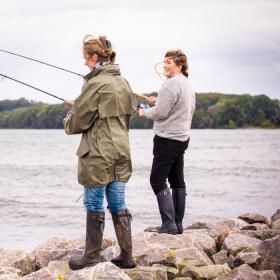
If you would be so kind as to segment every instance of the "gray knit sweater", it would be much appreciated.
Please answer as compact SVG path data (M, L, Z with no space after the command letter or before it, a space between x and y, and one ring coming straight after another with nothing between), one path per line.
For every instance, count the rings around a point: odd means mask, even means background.
M154 120L154 125L153 129L155 134L161 137L182 141L186 141L190 135L191 122L195 107L195 93L186 77L182 74L178 74L164 82L159 92L155 106L144 110L144 115L148 118Z

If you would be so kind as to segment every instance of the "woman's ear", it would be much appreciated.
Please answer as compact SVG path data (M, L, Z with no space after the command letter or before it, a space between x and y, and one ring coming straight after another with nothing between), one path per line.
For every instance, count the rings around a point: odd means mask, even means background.
M94 53L92 57L93 60L96 64L98 61L98 57L96 53Z

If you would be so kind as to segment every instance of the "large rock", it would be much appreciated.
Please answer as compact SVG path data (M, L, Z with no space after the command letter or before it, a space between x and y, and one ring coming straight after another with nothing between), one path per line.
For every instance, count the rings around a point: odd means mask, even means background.
M260 230L269 230L269 228L267 224L261 223L252 223L254 224L250 224L242 228L241 230L255 230L253 231Z
M156 263L176 267L178 263L180 263L182 259L181 254L183 249L186 258L191 257L191 259L197 258L197 261L204 264L213 264L207 255L210 255L216 252L216 247L215 240L211 237L201 232L197 232L193 230L186 231L181 235L176 235L160 234L148 232L140 233L136 234L133 238L133 255L138 265L149 266Z
M18 269L22 272L22 276L30 273L34 271L35 269L30 258L29 257L24 251L17 250L13 251L15 250L0 249L0 267L13 267Z
M280 229L280 209L279 209L272 215L271 220L271 227L274 229Z
M179 271L178 269L173 267L165 266L159 264L155 264L151 267L157 267L162 268L167 272L167 276L168 280L172 280L177 277L178 274L179 276Z
M48 269L49 268L45 267L24 277L19 280L53 280L55 279L51 273Z
M243 220L250 224L259 223L263 223L268 225L269 223L267 217L266 217L263 215L256 213L248 213L244 214L238 217L238 218Z
M195 230L185 230L183 234L179 235L178 235L177 239L178 237L183 243L185 248L186 247L194 247L203 249L203 251L207 253L209 256L215 254L217 251L215 239L203 232Z
M42 268L48 266L49 261L60 260L69 260L70 256L74 257L81 256L84 251L85 241L84 237L72 240L62 237L55 236L50 238L35 248L31 254L31 256L35 259L35 263L38 268ZM112 240L107 238L103 239L102 249L105 249L110 246L114 244Z
M231 271L227 264L223 264L225 265L211 265L199 267L190 267L183 269L182 274L184 276L189 276L195 279L214 279L214 278L219 276L223 276L227 274Z
M222 249L224 249L228 251L234 256L235 256L240 252L245 249L251 248L249 249L254 249L263 241L257 240L259 239L249 237L245 235L238 233L232 233L228 235L228 236L225 240L222 246Z
M244 249L243 251L239 252L235 258L234 257L233 266L236 267L237 267L243 264L247 264L251 266L253 268L257 270L258 269L261 257L257 252L251 249Z
M75 243L76 242L62 237L52 237L47 240L34 249L31 255L33 255L36 261L36 266L40 268L46 267L50 261L57 260L64 260L69 259L68 255L69 255L71 251L75 249L74 245ZM76 247L77 250L82 250L78 247Z
M195 266L199 266L212 265L213 263L206 253L202 250L200 248L192 247L188 247L190 248L186 248L175 250L173 251L174 257L175 255L176 264L179 269L181 269L185 267Z
M249 224L245 221L241 219L232 218L230 219L224 220L217 222L197 222L186 228L189 229L208 229L218 233L216 234L218 235L222 233L222 232L231 230L233 231L237 231L244 227L248 225Z
M131 280L131 279L126 273L116 266L110 262L104 262L96 265L92 268L90 273L89 280Z
M246 235L250 237L255 238L262 240L270 239L278 235L280 235L280 229L270 229L266 230L256 230L258 231L252 230L242 230L242 234Z
M227 260L228 252L229 251L223 250L220 251L214 255L213 254L212 258L215 264L225 264Z
M225 275L216 277L214 280L277 280L276 274L272 271L257 271L253 269L249 266L249 265L245 264L234 269L227 274Z
M277 276L280 280L280 235L279 235L275 237L274 238L263 241L257 248L257 252L261 255L261 259L259 267L260 270L274 270L277 275Z
M18 280L22 277L19 277L22 275L22 271L16 268L12 267L1 267L0 270L0 280Z
M138 267L131 269L124 270L125 273L133 280L168 280L167 274L167 270L161 267L144 267L138 266Z

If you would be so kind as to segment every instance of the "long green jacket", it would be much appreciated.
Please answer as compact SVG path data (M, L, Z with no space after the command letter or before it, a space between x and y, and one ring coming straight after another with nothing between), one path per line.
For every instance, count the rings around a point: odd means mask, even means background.
M135 109L133 102L133 95L130 87L127 81L121 77L118 65L109 64L100 67L94 70L84 77L85 84L80 95L75 101L73 107L64 120L64 129L67 134L82 134L80 145L76 153L79 158L78 167L78 180L81 185L88 186L103 186L115 180L127 182L131 175L132 169L129 143L128 128L129 118Z

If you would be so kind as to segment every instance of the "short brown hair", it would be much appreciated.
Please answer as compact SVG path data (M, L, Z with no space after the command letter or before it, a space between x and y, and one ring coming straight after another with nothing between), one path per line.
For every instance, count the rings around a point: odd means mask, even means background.
M165 55L165 57L169 57L173 59L174 63L177 65L181 65L182 67L181 71L184 76L188 77L188 67L187 56L179 49L175 49L177 50L169 50Z
M111 64L115 62L116 53L113 51L111 43L109 40L107 40L106 36L99 36L98 39L95 38L91 35L87 35L84 37L83 44L83 48L84 54L91 57L95 54L97 55L98 59L98 61L103 62L111 61Z

